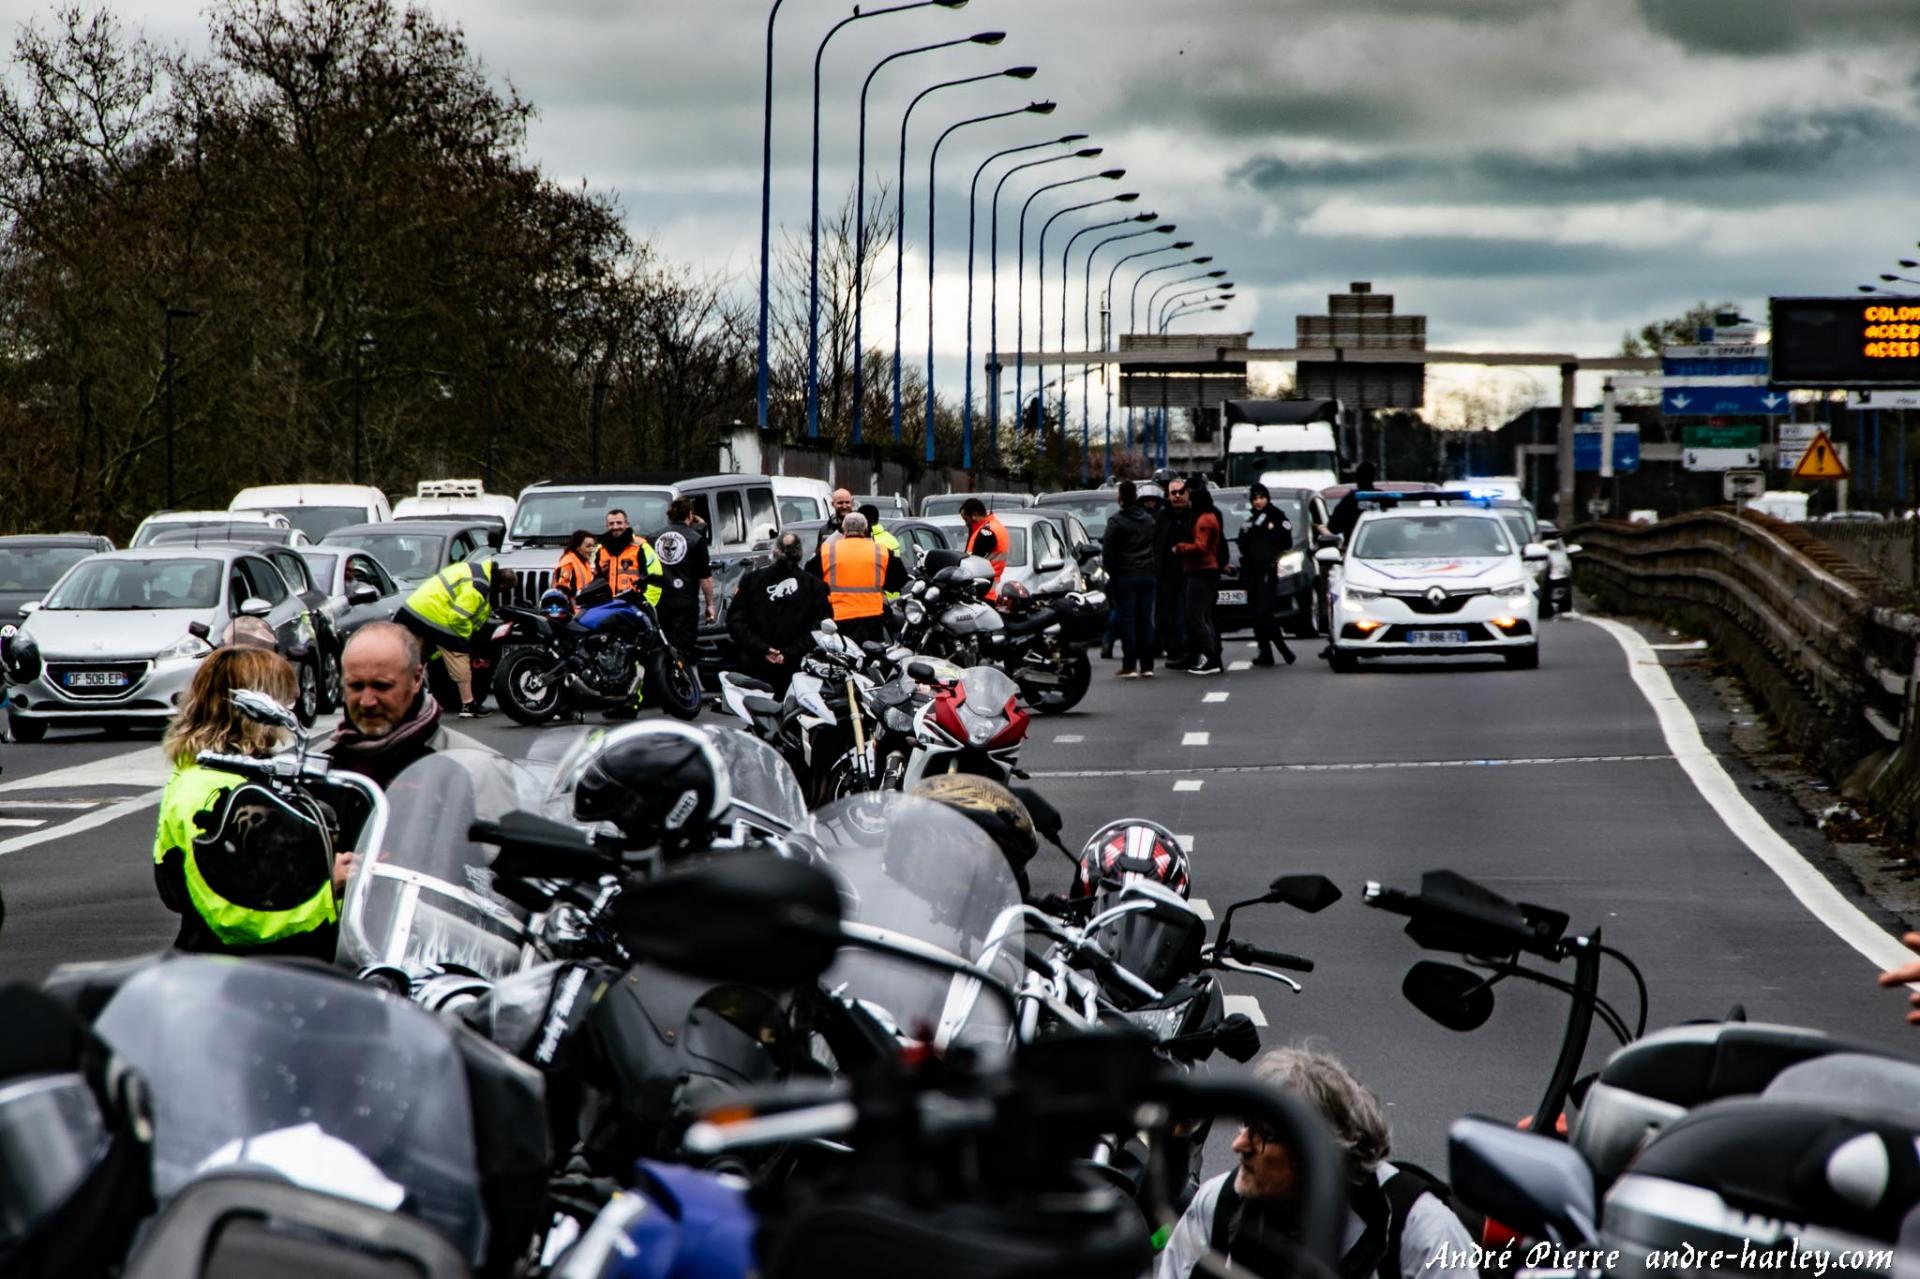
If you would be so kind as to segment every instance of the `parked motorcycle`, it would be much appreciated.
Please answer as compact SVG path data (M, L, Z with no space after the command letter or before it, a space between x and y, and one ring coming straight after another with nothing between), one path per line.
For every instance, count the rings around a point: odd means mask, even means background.
M718 675L721 704L734 713L753 734L782 753L814 805L875 788L880 785L875 740L884 708L875 691L893 683L884 647L874 642L862 647L831 629L814 632L814 649L802 658L783 698L776 701L769 683L726 670ZM895 702L905 695L897 691L886 695Z
M667 642L653 611L639 592L631 591L568 616L512 606L499 607L491 639L500 654L492 679L501 708L519 724L537 725L574 711L632 708L636 691L642 691L641 705L658 706L677 718L691 721L701 710L701 691L694 665Z
M1059 714L1071 709L1084 698L1091 684L1090 650L1099 643L1107 619L1107 600L1103 591L1071 592L1055 597L1036 596L1016 582L1002 588L1000 608L1004 623L1000 630L985 632L981 643L984 658L1004 667L1019 686L1023 702L1040 714Z

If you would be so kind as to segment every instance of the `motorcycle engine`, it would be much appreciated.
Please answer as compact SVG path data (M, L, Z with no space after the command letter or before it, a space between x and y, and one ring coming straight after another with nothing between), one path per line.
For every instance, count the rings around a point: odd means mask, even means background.
M596 692L609 697L621 696L632 685L635 659L628 645L610 638L595 636L587 641L581 654L584 666L583 675Z

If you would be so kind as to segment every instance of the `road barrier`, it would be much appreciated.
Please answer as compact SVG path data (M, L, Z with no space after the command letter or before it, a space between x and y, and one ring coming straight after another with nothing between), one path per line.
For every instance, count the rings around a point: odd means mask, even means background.
M1674 613L1710 632L1790 740L1879 803L1899 833L1912 833L1920 816L1920 742L1915 742L1916 641L1920 639L1920 617L1885 603L1881 579L1800 527L1750 512L1717 509L1691 512L1646 526L1610 521L1583 524L1569 535L1584 548L1577 564L1582 587L1618 612Z

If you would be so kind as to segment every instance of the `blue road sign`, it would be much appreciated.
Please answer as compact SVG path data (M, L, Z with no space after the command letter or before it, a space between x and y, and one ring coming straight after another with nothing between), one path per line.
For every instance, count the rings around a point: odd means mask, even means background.
M1640 459L1640 435L1637 425L1621 424L1616 426L1613 440L1614 468L1617 474L1638 472ZM1597 473L1600 469L1602 433L1597 429L1577 429L1574 438L1574 458L1576 472Z
M1663 374L1667 377L1767 376L1770 371L1770 359L1763 355L1758 357L1721 359L1709 358L1664 358L1663 363Z
M1665 388L1662 395L1662 413L1669 416L1786 415L1790 410L1790 398L1786 392L1763 386L1738 387L1706 386L1683 386Z

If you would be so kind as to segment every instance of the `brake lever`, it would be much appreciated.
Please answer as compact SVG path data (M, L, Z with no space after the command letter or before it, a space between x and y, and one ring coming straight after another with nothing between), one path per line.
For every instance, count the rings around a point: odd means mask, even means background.
M1213 960L1213 966L1225 970L1266 977L1289 986L1296 993L1303 993L1303 987L1299 982L1279 972L1259 966L1232 959Z

